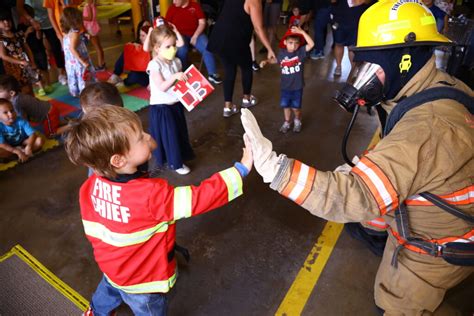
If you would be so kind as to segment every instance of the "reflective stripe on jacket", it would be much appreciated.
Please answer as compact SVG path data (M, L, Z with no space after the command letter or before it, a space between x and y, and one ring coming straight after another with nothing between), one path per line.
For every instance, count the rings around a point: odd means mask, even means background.
M175 222L180 219L204 213L229 202L242 194L242 179L237 169L233 167L215 174L202 182L199 186L191 186L171 187L165 180L154 178L136 178L124 183L111 181L93 174L82 186L80 192L81 215L86 235L93 247L96 261L100 268L112 285L129 293L167 292L176 283L176 263L174 258L168 262L168 254L174 250L175 240Z

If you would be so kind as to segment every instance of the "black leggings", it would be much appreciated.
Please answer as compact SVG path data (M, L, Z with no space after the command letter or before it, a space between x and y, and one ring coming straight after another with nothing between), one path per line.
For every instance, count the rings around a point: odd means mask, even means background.
M61 43L56 34L53 27L49 29L43 29L42 31L44 34L51 47L52 52L55 59L56 64L57 68L64 68L65 66L64 56Z
M245 95L250 95L251 92L253 76L252 63L251 59L244 61L237 62L229 60L221 55L221 60L224 66L225 73L225 77L223 82L224 90L224 96L225 102L232 102L234 88L237 71L237 66L239 66L241 70L242 83L243 93Z

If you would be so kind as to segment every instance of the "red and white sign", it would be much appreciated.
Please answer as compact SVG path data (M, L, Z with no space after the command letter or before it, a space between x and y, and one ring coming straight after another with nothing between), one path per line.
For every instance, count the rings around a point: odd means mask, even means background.
M187 76L187 81L177 81L173 87L173 90L176 94L178 98L188 111L192 110L215 89L209 82L198 70L193 64L184 72Z

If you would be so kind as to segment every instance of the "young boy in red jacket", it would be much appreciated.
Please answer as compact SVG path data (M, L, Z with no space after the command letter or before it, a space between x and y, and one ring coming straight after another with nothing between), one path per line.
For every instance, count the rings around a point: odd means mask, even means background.
M92 298L91 305L86 315L108 315L124 301L136 315L166 315L167 303L165 294L174 286L177 276L177 265L174 257L176 232L174 221L203 213L224 205L242 194L242 178L246 176L251 169L253 161L252 153L246 143L241 162L206 179L198 186L171 187L165 180L157 178L149 178L147 174L140 171L138 167L148 161L156 144L149 134L144 132L140 120L136 114L124 108L113 106L95 108L84 115L83 119L72 126L65 143L65 147L70 160L75 164L88 166L94 170L94 174L85 181L80 190L80 205L85 234L93 246L95 259L104 275Z

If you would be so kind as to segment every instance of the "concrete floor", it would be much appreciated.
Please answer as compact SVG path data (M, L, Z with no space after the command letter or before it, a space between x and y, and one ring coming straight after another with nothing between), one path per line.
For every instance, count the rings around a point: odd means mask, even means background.
M177 242L188 248L192 256L191 263L180 263L180 274L176 287L170 292L170 315L271 315L275 313L323 228L325 221L310 214L290 201L283 198L263 184L260 176L254 170L245 181L244 196L212 213L178 222ZM83 233L78 204L78 189L87 176L87 169L71 165L63 149L59 147L37 156L27 163L0 173L0 202L2 213L0 225L0 254L7 251L16 244L20 244L55 274L86 298L90 298L101 276L93 257L91 248ZM298 159L322 170L331 170L342 163L340 143L350 115L341 110L331 99L334 90L342 84L331 76L334 66L333 55L321 60L308 60L305 65L306 87L304 91L303 129L300 134L289 133L284 136L277 131L283 119L279 105L279 72L277 67L268 67L254 75L253 93L260 99L260 104L252 109L264 133L273 143L276 151ZM303 311L303 315L379 315L373 303L373 283L380 259L371 254L366 248L343 232L326 266ZM193 171L187 176L178 176L169 171L163 171L159 176L169 180L172 185L194 184L240 159L243 130L238 115L228 119L222 118L223 93L222 87L218 87L201 108L187 114L190 138L197 158L188 164ZM359 154L365 149L377 126L377 119L368 115L363 111L356 122L350 142L349 154ZM472 277L448 293L444 306L451 306L459 310L460 315L472 315L474 308L472 297L474 290L474 278ZM116 38L113 28L105 28L102 36L104 47L112 47L130 39L129 29L125 25L122 38ZM109 69L120 52L120 48L106 49L106 59ZM146 127L148 122L147 109L138 112ZM240 84L236 84L235 103L241 95ZM132 315L127 308L122 307L120 315ZM342 78L347 77L348 64L346 59Z

